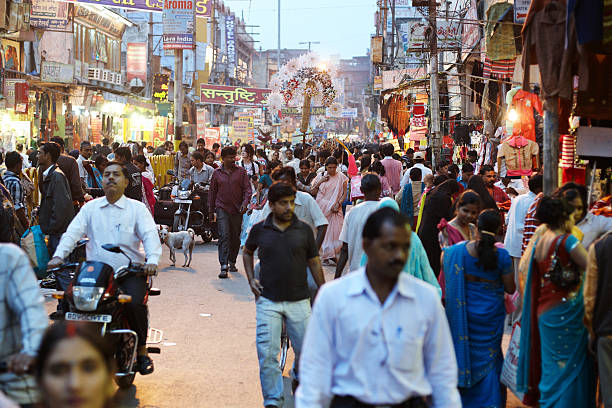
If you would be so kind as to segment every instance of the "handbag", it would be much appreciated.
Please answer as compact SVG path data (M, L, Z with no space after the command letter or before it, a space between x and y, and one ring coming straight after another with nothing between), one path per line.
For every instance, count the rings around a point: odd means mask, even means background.
M28 256L38 279L42 279L47 274L46 270L49 259L49 254L44 235L39 225L34 225L26 230L26 231L21 237L21 246Z
M551 256L551 264L547 273L543 276L549 279L552 283L561 288L566 289L570 289L576 286L580 282L581 276L580 270L576 264L570 260L568 263L564 263L558 253L559 246L567 240L568 235L566 235L561 239L557 238L557 241L554 252Z
M520 322L516 322L513 327L510 341L504 360L500 377L500 382L508 387L512 393L516 395L519 400L523 401L524 394L517 390L517 384L518 364L520 344L521 329Z

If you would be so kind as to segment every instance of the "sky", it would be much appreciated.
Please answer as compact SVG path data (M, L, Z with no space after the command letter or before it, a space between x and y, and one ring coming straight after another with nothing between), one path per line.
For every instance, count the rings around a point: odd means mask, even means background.
M323 57L339 55L343 58L366 55L367 50L370 46L370 35L375 32L374 23L374 14L376 10L376 0L281 0L281 48L308 48L308 44L298 44L302 42L312 41L321 43L311 45L311 49ZM224 0L224 4L230 8L237 16L243 16L247 25L260 25L246 30L261 34L253 36L255 40L260 40L255 45L256 49L277 49L277 0Z

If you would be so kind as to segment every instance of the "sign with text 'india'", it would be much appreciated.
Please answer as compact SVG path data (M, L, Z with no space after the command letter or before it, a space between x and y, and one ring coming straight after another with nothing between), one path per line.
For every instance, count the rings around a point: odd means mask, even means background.
M200 93L200 103L205 104L205 103L227 105L256 106L263 106L263 103L271 91L271 89L251 88L206 84L201 84Z
M164 8L164 0L62 0L66 2L95 4L110 7L114 7L129 11L139 11L162 12ZM212 9L212 0L195 0L194 5L196 17L210 17Z
M163 46L164 50L179 49L192 49L194 44L194 36L195 16L194 1L190 0L165 0L163 14Z

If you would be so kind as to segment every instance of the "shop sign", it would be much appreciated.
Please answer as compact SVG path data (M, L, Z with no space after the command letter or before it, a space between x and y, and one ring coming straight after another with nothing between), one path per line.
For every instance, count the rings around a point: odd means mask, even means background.
M371 62L375 64L383 62L383 36L373 36L371 39Z
M229 86L205 84L201 84L200 89L200 103L206 103L226 105L259 106L263 106L263 103L271 91L270 89L254 88L249 88Z
M288 116L293 117L301 117L302 115L302 109L300 108L293 107L289 107L287 108L282 108L281 111L282 117ZM326 115L326 107L311 107L310 109L311 115Z
M236 58L235 35L235 17L228 14L225 18L226 40L226 46L228 62L231 66L236 64Z
M27 113L28 109L29 85L26 81L21 83L15 83L15 112L22 113Z
M74 65L70 64L65 64L56 62L48 61L41 61L41 71L40 75L41 81L47 82L60 83L73 83L74 75Z
M21 71L20 67L21 57L21 46L19 42L6 39L1 39L0 45L1 68L14 70Z
M400 32L404 48L404 51L415 50L419 50L430 46L426 38L426 31L430 23L419 21L410 21L400 25ZM461 46L462 37L461 26L460 22L453 21L437 20L437 31L438 47L442 49L457 48Z
M530 6L531 0L514 0L514 23L524 23Z
M128 86L143 86L146 84L147 70L147 43L127 43L126 64L126 75Z
M480 27L478 21L476 4L476 0L470 0L470 5L465 17L467 21L463 23L461 57L462 61L465 60L480 40ZM527 0L528 4L531 0Z
M341 117L344 118L357 118L358 114L358 112L357 108L343 108L341 113Z
M30 15L30 26L34 28L60 30L65 30L69 24L68 13L68 5L67 3L49 0L32 0L32 3Z
M153 141L153 146L156 147L163 144L166 140L166 133L167 117L155 116L154 118Z
M103 15L97 13L87 8L77 5L75 7L74 16L76 21L81 21L96 28L97 29L113 37L120 39L125 31L126 25L121 22L121 20L114 20Z
M127 11L138 11L159 12L163 12L164 6L164 0L61 0L66 2L77 3L94 4L104 6L118 8ZM195 0L194 4L195 14L198 17L210 17L212 9L212 0Z
M165 0L163 12L163 46L164 50L182 49L193 49L194 44L195 16L194 1L190 0Z
M236 120L232 122L232 141L237 141L238 138L243 142L247 140L249 135L249 122L246 120Z
M6 108L13 109L15 108L16 96L16 84L27 83L26 79L6 78L4 81L4 96L6 99Z
M153 82L152 97L154 102L166 102L168 99L169 74L154 74L153 78Z
M206 146L208 146L213 147L211 146L215 143L221 143L220 129L218 127L214 128L206 128L205 130L205 134Z
M376 90L382 90L383 88L383 81L382 76L379 75L374 77L373 85L373 89Z
M196 133L197 139L203 138L205 137L206 129L206 113L205 109L201 108L199 108L196 112L196 118L197 122L196 129Z

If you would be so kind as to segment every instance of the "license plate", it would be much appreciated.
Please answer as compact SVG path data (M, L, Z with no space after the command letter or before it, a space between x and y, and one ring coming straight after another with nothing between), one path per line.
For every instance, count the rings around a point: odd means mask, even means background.
M180 203L191 204L192 202L192 200L188 199L175 199L174 202L176 203Z
M97 314L84 314L69 312L65 313L65 320L76 321L85 321L101 323L109 323L113 320L111 315Z

